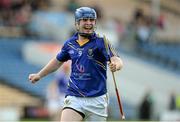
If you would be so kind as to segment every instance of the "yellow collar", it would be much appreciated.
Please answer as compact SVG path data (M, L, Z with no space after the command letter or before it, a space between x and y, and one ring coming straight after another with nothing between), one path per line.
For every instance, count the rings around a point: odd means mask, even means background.
M81 41L77 40L78 44L81 46L82 46L88 42L89 42L89 39L85 39Z

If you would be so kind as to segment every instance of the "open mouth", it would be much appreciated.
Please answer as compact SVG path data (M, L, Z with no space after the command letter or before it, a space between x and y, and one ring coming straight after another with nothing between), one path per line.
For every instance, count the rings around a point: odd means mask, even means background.
M93 30L93 26L85 26L83 27L84 31L85 31L89 33L90 31L90 34Z
M85 30L92 30L93 29L92 25L91 27L84 27Z

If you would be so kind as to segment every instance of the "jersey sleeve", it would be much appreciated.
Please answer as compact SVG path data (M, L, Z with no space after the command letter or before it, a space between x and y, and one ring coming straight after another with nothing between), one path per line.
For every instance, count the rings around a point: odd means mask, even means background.
M68 48L67 41L63 46L60 52L57 54L56 59L61 62L64 62L69 60L70 58L70 56L68 52Z
M108 39L104 36L103 39L101 47L103 49L101 49L103 54L107 61L109 61L111 57L116 56L118 56L117 53L113 47L110 43Z

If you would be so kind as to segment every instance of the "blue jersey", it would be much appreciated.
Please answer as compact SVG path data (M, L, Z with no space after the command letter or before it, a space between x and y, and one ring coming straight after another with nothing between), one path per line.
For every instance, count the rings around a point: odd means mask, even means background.
M90 37L88 42L80 47L79 43L77 42L78 38L78 34L76 32L71 38L67 40L63 46L61 51L57 54L57 60L64 62L68 60L72 60L70 77L68 85L67 93L66 95L81 97L94 97L102 95L106 93L107 91L106 83L107 77L107 73L106 75L107 69L107 61L109 61L109 58L116 54L112 51L109 45L108 46L110 51L109 52L111 53L107 53L106 47L105 45L104 38L98 37L95 33Z

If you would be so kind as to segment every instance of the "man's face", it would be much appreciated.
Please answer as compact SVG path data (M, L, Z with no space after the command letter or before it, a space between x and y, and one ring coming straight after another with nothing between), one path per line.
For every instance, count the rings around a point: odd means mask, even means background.
M84 33L90 34L94 32L95 24L96 24L96 20L91 18L85 18L81 19L77 24L76 22L76 26L79 32Z

